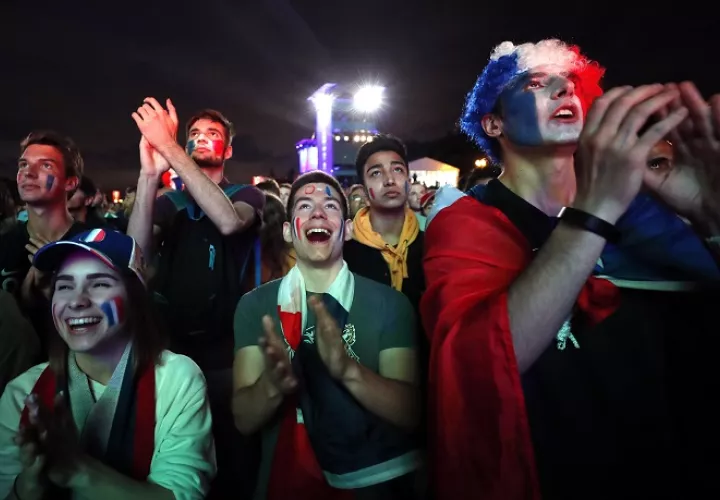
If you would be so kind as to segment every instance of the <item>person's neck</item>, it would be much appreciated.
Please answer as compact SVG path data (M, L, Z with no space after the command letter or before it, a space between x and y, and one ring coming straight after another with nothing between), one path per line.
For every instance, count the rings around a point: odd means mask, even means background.
M302 275L305 282L305 287L307 292L316 293L326 293L336 278L343 266L343 259L341 258L333 262L329 263L325 266L319 266L304 262L299 259L297 261L298 268Z
M214 182L217 184L220 184L224 178L224 165L219 166L211 167L202 167L203 172Z
M28 221L28 231L31 235L39 237L47 241L57 241L65 235L73 223L73 219L70 214L65 202L47 205L37 206L27 205Z
M370 206L369 211L370 222L373 230L381 236L384 242L392 246L397 245L400 239L405 219L406 214L404 206L397 209L385 210Z
M85 205L84 207L69 210L71 217L76 221L83 223L85 223L87 219L88 209Z
M75 358L78 368L91 379L103 385L107 385L111 378L124 353L128 340L125 336L116 336L91 352L81 352L75 353Z
M503 184L516 194L549 216L556 217L562 208L571 205L575 197L576 185L572 149L563 152L553 151L552 153L520 154L514 151L504 151L504 172L500 179Z

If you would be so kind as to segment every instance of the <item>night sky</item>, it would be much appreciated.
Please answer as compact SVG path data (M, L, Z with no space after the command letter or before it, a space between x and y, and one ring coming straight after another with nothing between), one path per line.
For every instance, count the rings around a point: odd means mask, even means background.
M248 181L252 175L267 173L271 167L281 174L297 164L293 143L312 134L313 114L306 97L324 82L352 83L371 79L386 86L387 105L380 115L380 129L410 140L432 140L452 131L466 93L486 61L493 46L506 39L520 43L554 36L579 44L585 53L608 68L604 86L694 79L704 93L720 92L717 49L720 29L710 13L694 19L675 10L664 16L658 8L643 16L582 14L568 2L444 2L438 10L407 0L365 0L354 2L335 0L208 0L188 2L162 0L98 2L96 7L66 5L81 2L3 1L0 7L0 86L3 102L0 118L0 175L14 177L18 141L34 128L54 128L74 138L84 154L87 174L105 189L134 184L137 179L139 134L130 115L146 96L173 99L183 123L193 112L205 106L220 109L236 123L235 156L226 173L231 180Z

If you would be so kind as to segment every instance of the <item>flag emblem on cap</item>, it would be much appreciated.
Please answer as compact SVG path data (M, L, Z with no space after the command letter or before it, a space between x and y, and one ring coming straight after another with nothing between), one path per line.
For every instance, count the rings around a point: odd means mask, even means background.
M102 229L96 229L89 232L89 234L82 240L86 243L93 243L100 242L104 240L106 235L105 231Z

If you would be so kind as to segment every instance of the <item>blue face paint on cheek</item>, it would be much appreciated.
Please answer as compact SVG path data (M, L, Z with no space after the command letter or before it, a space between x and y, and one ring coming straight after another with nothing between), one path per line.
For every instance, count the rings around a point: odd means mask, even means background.
M53 187L55 182L55 178L53 175L49 174L48 173L46 180L46 190L50 191Z
M332 191L330 187L328 186L326 186L325 189L325 193L328 197L332 197Z
M525 82L521 81L505 90L501 96L503 132L511 143L523 146L539 146L543 144L543 140L538 119L535 93L524 90Z
M123 319L123 303L121 298L116 297L100 305L100 309L102 310L106 317L108 321L108 327L112 327L120 323Z
M186 147L186 153L189 155L193 154L192 153L196 148L196 141L191 139L191 140L188 141Z

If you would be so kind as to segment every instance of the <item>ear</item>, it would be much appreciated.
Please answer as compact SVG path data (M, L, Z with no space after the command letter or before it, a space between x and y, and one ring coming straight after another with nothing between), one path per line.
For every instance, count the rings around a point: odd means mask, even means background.
M353 237L353 228L354 230L353 221L349 219L344 222L344 241L350 241Z
M76 190L79 184L80 179L76 176L71 176L73 177L68 177L65 182L65 191L68 193L72 192Z
M224 156L224 160L228 160L232 157L233 149L231 145L229 145L225 150Z
M492 138L497 138L501 136L503 131L503 125L502 120L499 116L495 114L489 113L482 117L481 124L483 129L488 136Z
M292 234L292 227L290 222L284 222L283 225L283 238L286 243L291 244L293 243Z

